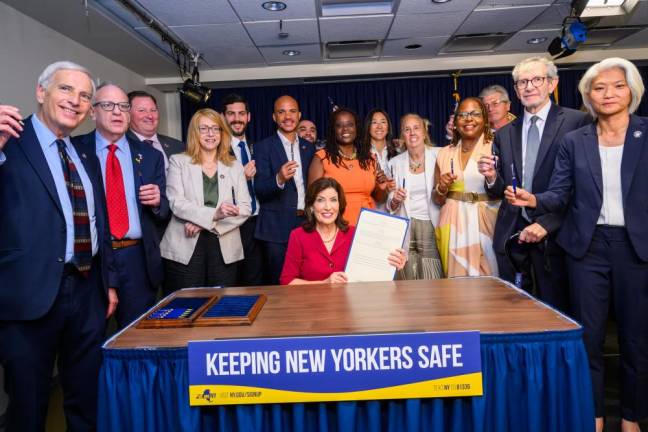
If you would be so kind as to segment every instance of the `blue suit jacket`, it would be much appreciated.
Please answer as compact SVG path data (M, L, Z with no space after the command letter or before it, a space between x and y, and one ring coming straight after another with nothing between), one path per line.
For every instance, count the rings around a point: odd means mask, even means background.
M533 193L544 192L548 188L560 142L564 135L591 122L591 117L585 113L556 105L551 105L543 132L534 171L533 184ZM523 115L502 128L496 133L494 145L495 151L499 155L498 174L494 185L490 188L486 187L487 194L493 198L502 199L506 187L512 184L511 164L514 164L518 185L521 185L523 164L522 151ZM499 209L494 233L493 247L496 252L503 253L506 240L515 233L517 221L521 211L519 207L511 206L504 199ZM561 210L553 213L548 213L532 218L533 222L537 222L549 232L549 238L553 238L560 226L562 218Z
M256 172L254 184L256 195L260 203L260 209L256 224L255 238L265 241L283 243L287 242L291 231L296 227L297 223L296 211L298 198L296 185L294 179L289 180L281 190L276 182L276 175L280 170L281 166L286 163L288 159L282 143L278 135L275 133L269 137L255 144L253 158L256 162ZM301 167L306 190L309 169L314 153L314 145L299 137L299 149L301 160Z
M127 140L131 149L135 187L135 191L139 191L140 181L138 173L141 173L141 184L157 184L160 190L161 198L159 211L155 212L148 206L142 206L137 199L138 209L142 233L142 240L145 256L148 279L151 285L155 287L162 283L163 277L163 269L159 246L161 240L157 225L166 223L170 216L169 204L166 195L166 183L164 163L163 157L159 151L127 136ZM95 130L87 134L73 138L73 140L77 146L87 153L96 154L96 147Z
M556 160L554 173L548 191L537 195L537 213L556 212L566 208L565 218L557 238L558 244L576 259L582 258L588 250L601 210L603 198L603 187L602 172L596 127L594 123L565 135ZM643 171L648 165L648 119L632 115L626 135L621 166L621 179L625 224L628 235L636 253L642 261L648 261L648 181L648 175Z
M0 320L31 320L40 318L48 312L57 296L62 275L66 248L66 225L53 177L34 131L30 117L25 120L25 126L20 138L9 140L3 149L7 159L0 167ZM102 287L96 287L105 291L116 282L113 270L112 252L99 163L94 152L87 152L75 146L86 172L92 181L98 239L98 253L101 257Z

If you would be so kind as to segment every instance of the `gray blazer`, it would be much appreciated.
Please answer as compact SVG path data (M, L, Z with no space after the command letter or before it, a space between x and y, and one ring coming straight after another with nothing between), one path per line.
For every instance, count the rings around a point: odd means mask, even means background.
M250 198L242 165L235 159L230 167L219 161L217 169L219 193L218 208L224 202L232 202L232 188L240 211L239 216L214 221L216 209L204 205L202 170L200 165L192 163L190 157L185 154L177 154L170 157L167 178L167 195L173 216L166 230L160 246L162 257L184 264L188 264L196 246L198 236L190 237L185 236L184 223L188 221L210 231L218 236L223 258L226 264L242 260L244 256L239 228L251 214Z

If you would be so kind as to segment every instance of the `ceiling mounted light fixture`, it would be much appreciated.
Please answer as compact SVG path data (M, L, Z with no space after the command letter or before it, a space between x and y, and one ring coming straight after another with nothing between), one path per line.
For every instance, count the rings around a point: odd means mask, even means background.
M287 7L288 6L284 3L280 1L267 1L262 4L263 8L269 11L281 11L286 9Z
M581 18L587 18L605 16L623 15L628 14L632 11L637 4L639 0L573 0L572 5L577 15Z
M408 50L413 50L421 48L423 46L420 44L409 44L411 45L406 45L404 48Z
M446 3L452 0L430 0L433 2L431 3L440 4Z
M546 37L535 37L528 40L527 39L527 44L536 45L536 44L540 44L547 41L548 38Z
M289 56L296 56L301 54L301 52L297 50L285 50L281 53L284 55Z

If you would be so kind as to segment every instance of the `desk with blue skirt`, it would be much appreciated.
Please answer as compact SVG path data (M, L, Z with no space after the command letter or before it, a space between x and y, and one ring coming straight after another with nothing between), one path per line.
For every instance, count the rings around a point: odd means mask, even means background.
M109 340L103 350L104 360L99 379L98 431L400 431L591 432L594 428L593 403L587 357L582 340L582 329L576 322L532 298L524 292L497 278L481 277L422 281L402 281L329 285L287 286L183 290L171 295L185 297L231 294L236 295L266 294L268 300L252 325L145 329L133 324ZM484 395L478 397L406 399L395 400L189 407L187 341L237 338L428 331L457 331L480 330Z

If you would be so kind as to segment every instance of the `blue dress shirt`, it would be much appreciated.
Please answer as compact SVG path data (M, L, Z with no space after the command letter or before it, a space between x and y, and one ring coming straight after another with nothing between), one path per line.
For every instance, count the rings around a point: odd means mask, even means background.
M117 145L116 155L120 163L123 177L129 223L129 229L125 236L128 239L142 239L142 233L137 201L139 188L141 184L140 176L138 174L137 187L133 170L133 156L131 155L130 146L124 134L115 144ZM104 189L105 191L106 173L106 162L109 151L108 146L112 143L105 139L99 132L95 132L96 148L96 152L100 162L103 175Z
M61 161L56 143L57 138L55 134L42 123L36 114L31 117L33 127L53 178L66 223L66 254L65 261L70 263L74 254L74 230L73 209L66 184ZM79 157L69 138L65 136L66 150L70 158L75 165L81 179L85 193L90 224L92 248L92 255L96 255L98 248L95 207L92 184Z

